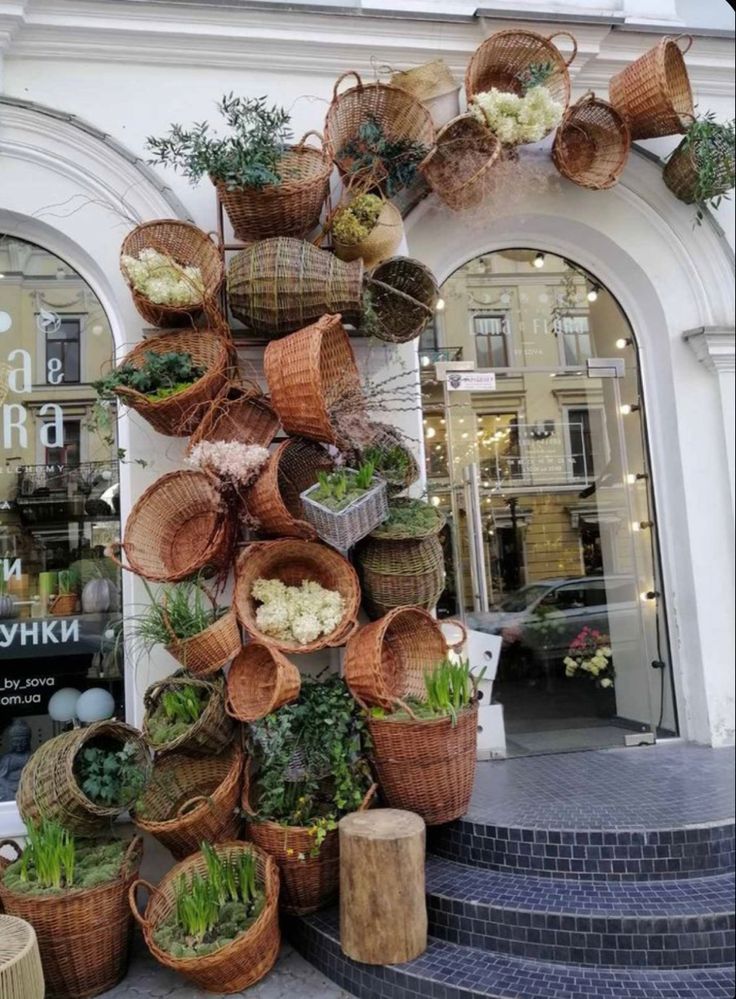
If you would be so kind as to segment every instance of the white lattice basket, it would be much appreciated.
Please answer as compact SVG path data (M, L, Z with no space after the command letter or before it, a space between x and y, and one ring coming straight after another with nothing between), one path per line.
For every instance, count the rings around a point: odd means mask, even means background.
M304 517L316 530L321 539L341 551L346 551L373 530L388 517L388 504L387 485L384 480L374 477L372 486L359 498L342 510L334 511L316 500L311 495L319 489L319 484L311 487L300 494L304 512ZM348 475L355 475L354 470L346 470Z

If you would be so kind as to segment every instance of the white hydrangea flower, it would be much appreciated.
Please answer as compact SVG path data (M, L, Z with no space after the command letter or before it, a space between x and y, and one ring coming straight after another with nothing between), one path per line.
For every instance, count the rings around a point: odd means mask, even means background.
M151 248L143 248L136 257L124 254L121 259L122 265L133 287L150 301L156 304L184 307L201 303L205 294L204 283L200 269L195 266L181 266L172 258Z
M509 145L539 141L550 131L560 123L564 109L562 103L554 100L546 87L538 86L529 89L523 96L500 91L495 88L476 94L469 108L472 114L491 129L502 144Z
M300 586L287 586L279 580L259 578L254 583L251 590L252 597L261 603L256 612L256 623L264 633L276 638L304 645L335 631L343 618L345 607L345 600L339 592L327 590L314 580L303 580Z

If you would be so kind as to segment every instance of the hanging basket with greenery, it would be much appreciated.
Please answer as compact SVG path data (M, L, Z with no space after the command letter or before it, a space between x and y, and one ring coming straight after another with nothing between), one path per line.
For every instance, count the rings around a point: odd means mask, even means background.
M696 221L701 222L706 208L716 209L722 200L735 185L735 156L734 152L735 134L734 121L723 123L717 122L713 113L709 112L699 118L695 118L687 129L684 137L667 162L663 171L663 177L666 185L678 199L688 204L697 204Z

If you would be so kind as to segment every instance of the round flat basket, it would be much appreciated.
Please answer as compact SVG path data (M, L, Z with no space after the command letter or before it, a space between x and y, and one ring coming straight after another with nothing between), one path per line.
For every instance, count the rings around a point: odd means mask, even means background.
M625 118L610 104L590 94L584 97L567 110L556 133L552 153L553 162L561 174L577 185L594 190L609 189L616 184L627 162L631 144L631 137Z
M44 977L36 934L31 924L16 916L0 914L0 999L44 999L45 993Z
M693 98L684 56L692 44L692 36L666 36L655 46L611 79L609 85L610 101L628 122L632 140L658 137L684 132L694 117ZM678 44L684 38L685 46L682 51Z
M475 207L481 203L490 191L493 171L502 147L495 135L471 114L465 114L452 119L438 132L436 145L420 166L429 186L447 206L454 210L459 211Z
M137 226L128 235L121 246L121 270L131 290L136 308L145 321L154 327L175 327L192 325L204 308L214 309L223 278L223 265L219 248L208 235L191 223L169 219L162 219L147 222ZM122 262L122 256L138 257L142 250L152 249L171 258L176 263L183 267L193 266L199 268L205 293L193 304L185 306L175 306L153 302L135 289Z
M298 698L301 685L299 670L274 647L258 642L251 642L243 648L231 665L227 679L227 711L230 716L242 722L253 722Z
M260 532L281 537L295 537L316 541L317 533L313 526L304 519L300 494L318 482L318 472L331 470L333 464L326 450L320 445L314 442L295 437L284 441L275 448L262 472L245 494L245 503L249 516L254 519Z
M403 343L418 338L434 317L439 291L433 274L423 263L408 257L394 257L383 262L372 271L366 281L372 316L368 331L380 339L395 343Z
M570 81L568 68L577 54L577 44L573 36L563 31L545 37L529 30L512 29L494 32L476 50L471 59L466 72L465 85L468 103L477 94L495 89L520 95L524 92L530 68L540 65L549 65L551 71L544 83L552 98L567 107L570 97ZM566 60L551 40L563 36L572 41L573 51Z

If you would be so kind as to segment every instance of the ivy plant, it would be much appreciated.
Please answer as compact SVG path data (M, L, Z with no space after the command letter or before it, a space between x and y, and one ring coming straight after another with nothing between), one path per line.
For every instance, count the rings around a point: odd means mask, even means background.
M696 165L697 179L692 195L697 208L696 213L696 223L701 224L707 207L716 210L736 181L734 145L736 140L734 119L726 123L716 122L714 112L708 112L694 120L687 130L681 146L685 152L691 152Z

